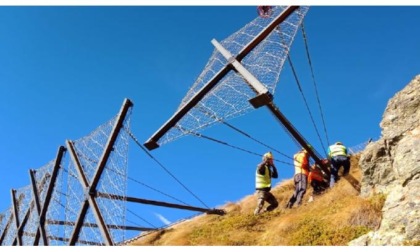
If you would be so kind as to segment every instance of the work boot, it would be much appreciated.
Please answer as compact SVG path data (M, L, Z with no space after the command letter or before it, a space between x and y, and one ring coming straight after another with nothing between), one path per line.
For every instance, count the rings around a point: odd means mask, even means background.
M260 212L262 208L261 207L257 207L254 211L254 214L255 216L260 214Z
M308 199L308 203L313 202L314 198L313 200L313 196L310 196L309 201Z
M278 207L278 203L277 202L267 207L266 210L268 212L272 211L276 208Z

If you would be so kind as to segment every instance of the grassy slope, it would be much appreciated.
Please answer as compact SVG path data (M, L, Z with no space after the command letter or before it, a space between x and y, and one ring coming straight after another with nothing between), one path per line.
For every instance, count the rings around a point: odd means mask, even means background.
M229 203L222 207L228 212L225 216L207 215L200 215L190 220L175 225L164 230L150 233L129 244L132 245L346 245L349 241L378 227L381 219L381 211L385 198L381 194L369 199L358 197L361 177L361 172L358 166L359 156L353 156L351 162L352 166L348 177L339 181L334 187L318 197L312 203L306 203L312 189L308 188L303 205L292 209L283 209L295 189L292 180L283 181L275 186L272 191L280 203L279 207L273 211L264 213L258 216L253 216L253 211L256 205L256 199L255 195L248 196L236 203Z

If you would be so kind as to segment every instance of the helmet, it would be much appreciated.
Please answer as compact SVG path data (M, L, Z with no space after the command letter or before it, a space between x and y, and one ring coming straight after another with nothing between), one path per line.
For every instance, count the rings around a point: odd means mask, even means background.
M269 159L273 159L273 156L271 152L268 152L264 154L263 157L263 161L265 161Z

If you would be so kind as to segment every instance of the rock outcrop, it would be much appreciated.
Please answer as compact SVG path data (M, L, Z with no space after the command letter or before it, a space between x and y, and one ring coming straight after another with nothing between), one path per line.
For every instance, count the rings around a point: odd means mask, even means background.
M383 218L379 229L350 242L349 245L411 245L420 243L420 75L418 75L402 90L389 100L380 125L382 130L381 137L378 141L370 143L362 153L359 163L363 173L361 195L367 197L377 193L382 193L387 197L383 210Z

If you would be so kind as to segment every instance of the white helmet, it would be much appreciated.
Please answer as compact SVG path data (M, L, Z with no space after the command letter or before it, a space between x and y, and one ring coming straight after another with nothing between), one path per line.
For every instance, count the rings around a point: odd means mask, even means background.
M273 159L273 156L271 152L268 152L264 154L262 158L264 162L265 161L271 159Z

